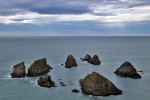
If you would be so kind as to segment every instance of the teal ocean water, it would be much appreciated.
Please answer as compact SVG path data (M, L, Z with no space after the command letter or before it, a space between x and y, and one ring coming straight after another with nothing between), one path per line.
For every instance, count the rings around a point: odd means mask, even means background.
M148 100L150 97L150 41L150 37L0 37L0 100L100 100ZM24 61L28 68L33 62L33 61L43 57L47 58L47 62L54 68L47 74L51 75L52 79L58 87L48 89L39 87L36 83L36 81L39 77L28 78L28 77L20 79L11 79L10 74L12 70L13 65ZM118 96L98 97L87 96L81 93L75 94L70 91L75 88L80 89L78 81L83 78L88 74L92 73L94 70L104 76L114 83L119 89L123 90L123 94ZM143 74L140 73L142 77L141 79L135 79L125 78L117 76L113 73L124 61L129 61L133 64L136 69L140 71L142 70ZM102 63L100 66L95 66L82 61L79 59L87 54L87 53L91 55L97 54L99 57ZM78 67L67 69L60 65L65 62L66 58L70 53L77 59ZM60 85L60 80L68 86L62 87Z

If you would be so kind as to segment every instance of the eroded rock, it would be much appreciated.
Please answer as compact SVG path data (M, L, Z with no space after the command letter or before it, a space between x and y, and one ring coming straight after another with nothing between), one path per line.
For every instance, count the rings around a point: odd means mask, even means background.
M33 61L35 62L29 67L28 71L27 76L32 77L37 76L48 73L52 68L51 69L50 65L47 64L47 62L46 58L42 58L44 59L38 59L37 61Z
M38 81L37 82L39 86L44 87L51 88L52 87L56 87L54 82L51 80L51 76L48 75L40 77Z
M24 62L22 62L13 66L13 72L11 73L11 77L14 78L21 78L26 76L26 71L25 70L26 68Z
M81 60L84 61L89 61L91 58L92 57L88 54L86 54L86 56Z
M69 55L66 60L65 65L66 68L70 68L78 66L77 65L75 58L71 55Z
M120 90L110 81L109 80L98 73L97 72L93 72L92 74L87 75L84 79L80 80L81 89L83 93L87 95L100 96L104 96L115 95L122 94L122 90Z
M127 61L123 63L115 72L116 74L121 76L125 77L136 78L134 79L138 78L141 78L141 75L137 73L136 69L134 67L130 62Z
M100 65L101 63L101 61L100 61L98 56L96 55L95 55L87 62L94 65Z

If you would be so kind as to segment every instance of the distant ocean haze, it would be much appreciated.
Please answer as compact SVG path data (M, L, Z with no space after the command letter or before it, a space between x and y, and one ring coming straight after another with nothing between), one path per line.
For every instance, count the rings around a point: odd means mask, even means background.
M41 100L46 100L50 99L55 100L94 100L95 98L99 98L103 100L148 100L150 97L149 92L150 94L150 85L149 87L150 79L150 37L144 37L140 36L136 37L93 37L67 37L62 37L0 37L0 96L0 100L34 100L32 99ZM80 90L79 80L84 78L87 75L93 72L94 70L107 78L115 84L119 89L123 90L123 94L118 96L98 97L86 96L81 93L77 94L72 93L71 90L75 88ZM29 77L18 79L11 79L10 74L12 71L12 66L23 61L24 61L26 66L26 70L34 61L41 58L47 58L47 62L54 68L47 74L51 75L52 80L55 82L58 87L50 88L42 88L38 86L36 82L39 77ZM130 61L137 70L138 71L143 71L143 75L141 72L142 79L137 79L125 78L115 75L114 72L124 61ZM96 54L98 55L101 61L101 65L92 65L88 63L81 61L80 58L83 58L86 54L90 54L92 56ZM67 70L64 66L61 66L62 62L64 64L66 59L69 54L73 55L77 62L78 66ZM60 86L60 81L61 81L68 86L64 87ZM73 82L73 85L69 84Z

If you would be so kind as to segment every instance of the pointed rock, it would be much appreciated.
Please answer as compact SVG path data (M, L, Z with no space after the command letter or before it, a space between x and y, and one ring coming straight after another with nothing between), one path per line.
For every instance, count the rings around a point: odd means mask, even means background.
M92 64L95 65L100 65L101 63L101 61L100 61L98 56L96 55L95 55L87 62Z
M86 56L81 60L84 61L89 61L91 58L92 57L88 54L86 54Z
M42 58L44 59L39 59L36 61L34 61L34 62L30 67L28 70L27 76L31 77L38 76L44 74L45 74L51 70L49 69L53 69L50 67L51 66L47 64L47 62L46 58Z
M37 82L39 86L44 87L51 88L52 87L56 87L54 82L51 80L51 76L48 75L40 77L38 81Z
M87 75L84 79L80 80L81 89L83 93L87 95L100 96L104 96L115 95L122 94L122 90L120 90L110 81L109 80L98 73L97 72L93 72L92 74Z
M22 62L13 66L13 72L11 73L11 77L14 78L21 78L26 76L24 75L26 75L24 62Z
M123 63L115 72L116 74L124 77L137 78L141 78L141 75L137 73L136 69L134 67L131 63L126 61L126 62Z
M65 65L66 68L76 67L77 65L75 58L71 55L69 55L66 60Z

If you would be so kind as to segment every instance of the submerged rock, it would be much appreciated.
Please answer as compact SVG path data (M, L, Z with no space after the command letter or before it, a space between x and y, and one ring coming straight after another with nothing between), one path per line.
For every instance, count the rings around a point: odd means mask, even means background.
M86 54L86 56L81 60L84 61L89 61L91 58L92 57L88 54Z
M81 92L77 89L73 89L72 92L74 93L78 93Z
M96 55L95 55L87 62L94 65L100 65L101 63L101 61L100 61L98 56Z
M116 74L124 77L137 78L141 78L141 75L137 73L137 72L133 65L129 62L124 62L115 72Z
M51 87L56 87L54 82L51 80L51 76L48 75L40 77L38 81L37 82L39 86L44 87L50 88Z
M66 60L65 65L66 68L76 67L77 65L75 58L71 55L69 55Z
M93 72L92 74L87 75L84 79L80 80L81 89L83 93L87 95L100 96L104 96L115 95L122 94L122 90L120 90L110 81L109 80L98 73L97 72Z
M60 82L61 86L67 86L62 82Z
M39 59L36 61L34 61L34 62L30 67L28 70L27 76L32 77L44 74L50 71L50 69L53 69L50 67L51 66L47 64L47 62L46 58L42 58L44 59Z
M24 62L22 62L13 66L13 72L11 73L11 77L14 78L21 78L26 76L24 75L26 75Z

